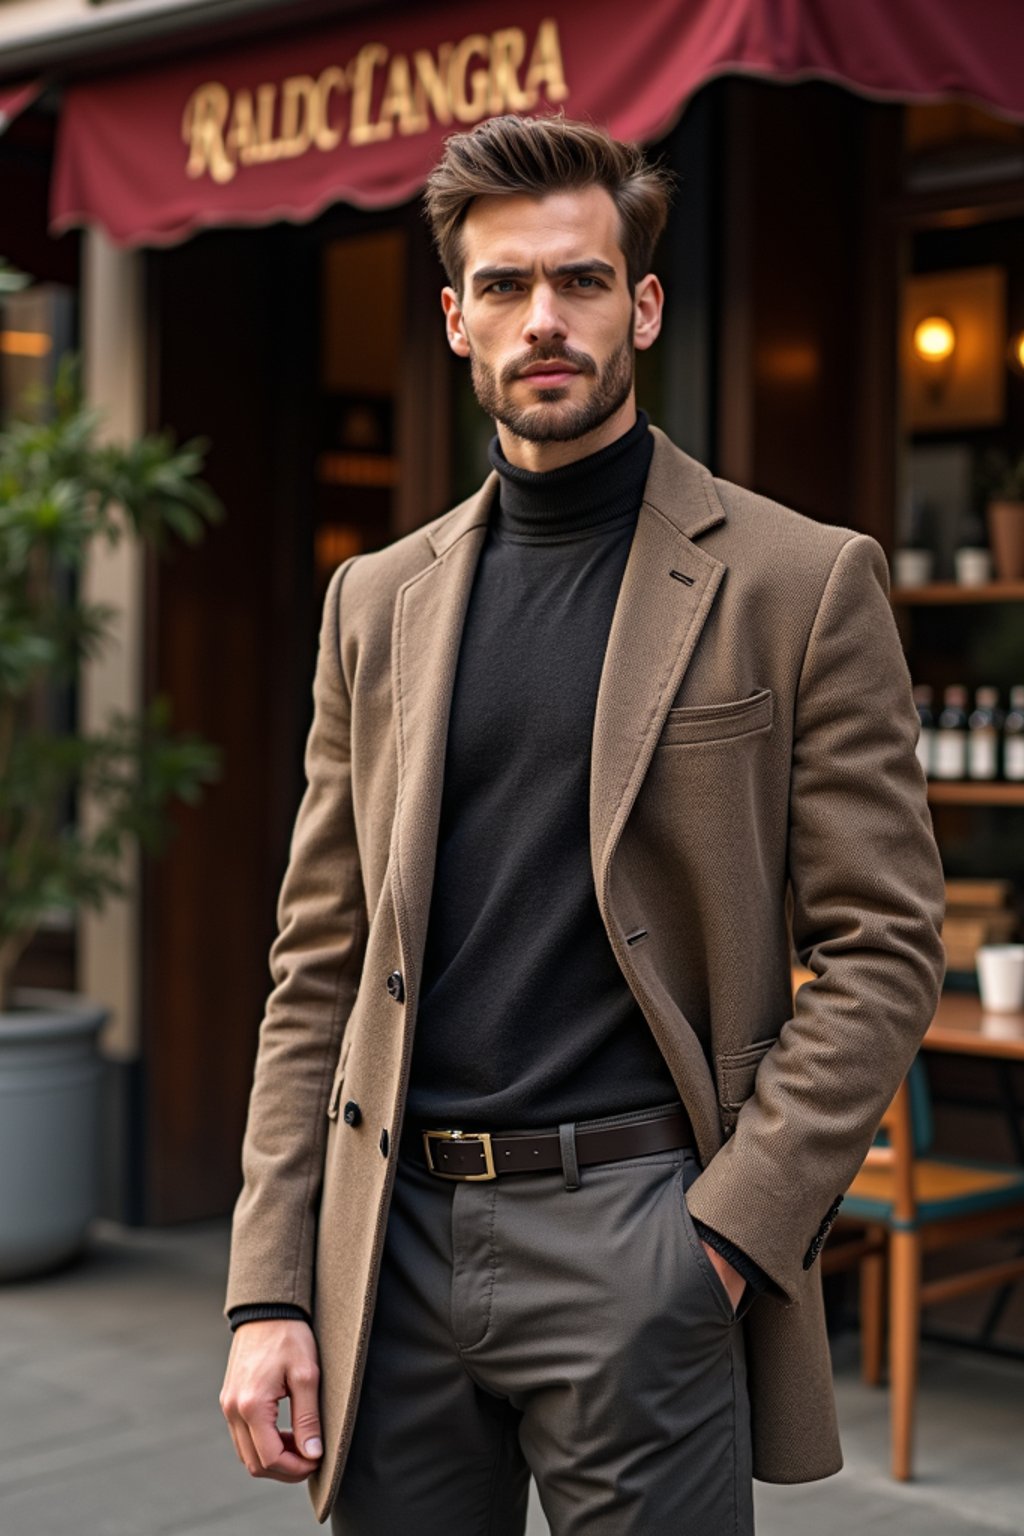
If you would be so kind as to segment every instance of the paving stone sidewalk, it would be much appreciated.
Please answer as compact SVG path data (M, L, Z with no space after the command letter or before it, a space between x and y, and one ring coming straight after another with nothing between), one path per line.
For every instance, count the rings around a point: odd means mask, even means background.
M220 1313L227 1245L225 1223L136 1233L99 1223L88 1258L64 1272L34 1283L0 1288L0 1536L310 1536L317 1528L305 1489L251 1482L236 1461L216 1403L228 1341ZM940 1347L925 1347L922 1375L920 1476L902 1488L886 1477L887 1399L857 1382L853 1341L840 1341L836 1365L847 1467L837 1478L792 1489L757 1486L758 1536L1019 1536L1024 1529L1024 1478L1020 1472L1024 1425L1024 1365ZM546 1536L547 1527L534 1498L528 1536Z

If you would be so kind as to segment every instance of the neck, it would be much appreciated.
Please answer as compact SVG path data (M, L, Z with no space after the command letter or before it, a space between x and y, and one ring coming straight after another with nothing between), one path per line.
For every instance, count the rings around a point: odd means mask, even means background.
M543 472L562 467L600 451L621 437L634 425L637 417L635 390L631 390L626 400L618 410L598 427L581 437L566 441L533 442L510 432L502 423L496 423L498 439L503 454L511 465L534 472Z

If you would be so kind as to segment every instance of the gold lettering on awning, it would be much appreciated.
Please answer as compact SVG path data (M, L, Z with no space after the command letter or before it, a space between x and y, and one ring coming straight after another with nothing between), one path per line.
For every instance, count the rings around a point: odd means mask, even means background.
M569 93L565 78L557 24L552 18L540 22L525 81L525 88L532 101L536 101L542 85L546 87L547 99L554 104L565 100Z
M494 33L491 40L489 112L496 115L504 111L528 110L535 102L536 97L520 87L517 73L524 60L526 45L526 35L520 28L508 28Z
M187 103L183 119L182 136L191 147L185 173L192 178L207 172L215 182L223 183L231 180L235 175L236 159L225 151L224 132L231 105L230 93L225 86L217 82L207 82L196 89Z
M435 49L392 54L382 42L367 42L348 62L329 65L317 76L303 74L232 90L219 81L205 81L190 94L182 117L181 136L188 149L185 173L192 180L207 175L218 184L230 182L242 168L282 159L295 159L313 151L332 152L346 137L353 148L428 131L431 125L470 124L503 112L533 110L543 97L552 105L568 98L557 20L546 17L531 40L522 28L510 27L440 43Z
M461 123L475 123L483 118L487 110L489 76L487 69L469 69L471 59L478 58L486 63L489 55L489 39L482 34L472 34L457 44L452 53L449 71L449 89L454 117Z
M390 136L391 124L370 123L374 71L379 64L383 64L387 60L388 51L383 44L368 44L359 51L351 67L353 97L350 142L355 146L370 143Z

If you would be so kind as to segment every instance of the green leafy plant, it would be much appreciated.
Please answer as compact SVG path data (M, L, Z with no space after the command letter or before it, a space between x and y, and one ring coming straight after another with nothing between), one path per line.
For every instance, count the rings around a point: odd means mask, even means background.
M194 735L171 733L168 699L158 696L136 717L112 711L99 732L79 733L57 706L76 680L82 661L96 657L112 637L118 611L108 604L83 600L78 577L92 547L134 537L162 550L173 536L194 545L224 510L200 475L208 443L198 438L176 448L170 434L151 434L121 447L96 440L102 416L82 403L78 359L63 358L53 390L35 398L34 420L15 420L0 432L0 1012L9 1004L12 970L45 916L54 908L101 907L108 897L126 892L121 872L124 851L132 840L151 853L165 846L170 801L193 803L219 774L219 750Z

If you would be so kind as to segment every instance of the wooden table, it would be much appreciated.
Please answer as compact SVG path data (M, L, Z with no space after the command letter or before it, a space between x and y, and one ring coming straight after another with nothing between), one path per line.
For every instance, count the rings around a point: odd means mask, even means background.
M925 1050L975 1056L1024 1061L1024 1012L1007 1013L983 1012L979 997L969 993L944 992L940 997L935 1015L922 1043Z
M1024 1012L1005 1013L983 1012L979 996L971 993L942 992L933 1019L921 1045L926 1050L1008 1060L1024 1060ZM794 991L815 978L812 971L793 966Z
M999 1116L1017 1163L1024 1166L1024 1107L1020 1095L1020 1063L1024 1061L1024 1012L1006 1013L983 1012L979 996L966 992L942 992L933 1019L922 1041L923 1051L988 1061L995 1091L990 1110ZM1010 1301L1014 1287L1006 1285L996 1292L988 1309L969 1336L975 1346L993 1353L1019 1359L1022 1353L1017 1345L1007 1346L997 1341L997 1331ZM954 1109L977 1109L977 1101L946 1092L938 1102ZM952 1333L930 1326L921 1336L947 1342L964 1343L963 1330ZM794 990L815 977L813 972L794 966L793 973Z

